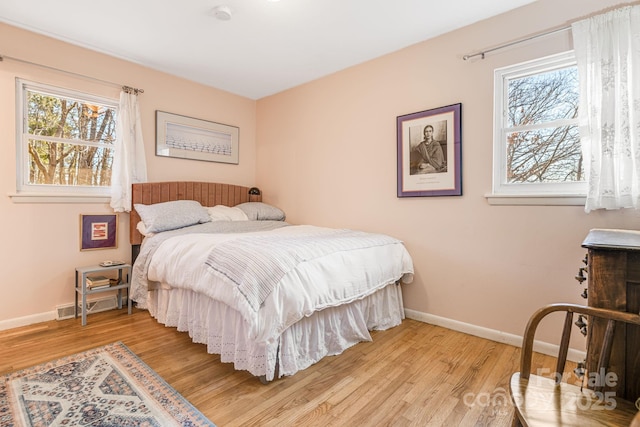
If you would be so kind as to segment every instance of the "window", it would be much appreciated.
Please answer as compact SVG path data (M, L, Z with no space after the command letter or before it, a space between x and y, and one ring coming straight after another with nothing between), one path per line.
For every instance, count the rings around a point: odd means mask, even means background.
M494 84L495 90L494 161L493 194L511 196L585 196L586 186L578 125L579 90L577 69L573 51L517 65L496 70Z
M17 80L17 133L17 187L18 195L71 196L108 196L110 191L111 173L116 133L116 121L117 101L44 85Z

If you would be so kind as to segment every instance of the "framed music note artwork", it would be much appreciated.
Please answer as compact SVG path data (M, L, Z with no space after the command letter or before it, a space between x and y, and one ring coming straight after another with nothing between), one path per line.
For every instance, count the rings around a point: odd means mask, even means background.
M234 164L239 164L239 128L215 122L188 117L156 110L156 155L160 156Z

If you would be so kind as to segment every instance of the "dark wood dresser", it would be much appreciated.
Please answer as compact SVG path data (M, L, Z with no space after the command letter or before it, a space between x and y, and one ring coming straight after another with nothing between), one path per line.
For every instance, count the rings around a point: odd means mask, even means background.
M640 231L607 229L595 229L590 231L581 246L588 248L587 269L587 300L589 306L606 308L635 313L640 313ZM621 325L616 327L608 372L614 372L618 377L617 386L608 389L615 391L617 396L635 402L640 396L640 327L633 325ZM588 372L597 372L596 354L602 343L607 323L599 319L591 319L588 323L586 368Z

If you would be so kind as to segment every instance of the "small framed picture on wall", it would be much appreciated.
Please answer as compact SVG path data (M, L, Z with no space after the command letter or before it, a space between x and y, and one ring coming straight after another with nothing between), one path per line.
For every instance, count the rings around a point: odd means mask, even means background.
M117 248L117 236L118 214L80 214L80 250L108 249Z

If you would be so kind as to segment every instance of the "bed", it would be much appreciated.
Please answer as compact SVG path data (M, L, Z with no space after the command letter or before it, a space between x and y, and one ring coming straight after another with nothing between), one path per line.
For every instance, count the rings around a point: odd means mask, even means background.
M220 355L221 362L233 363L235 369L247 371L266 382L303 370L326 356L337 355L359 342L372 340L370 331L387 329L399 325L404 318L401 285L413 280L413 263L402 242L387 235L287 223L284 212L276 207L263 203L259 189L228 184L196 182L133 183L130 237L134 261L130 294L137 307L147 310L158 322L188 333L194 343L206 344L207 352Z

